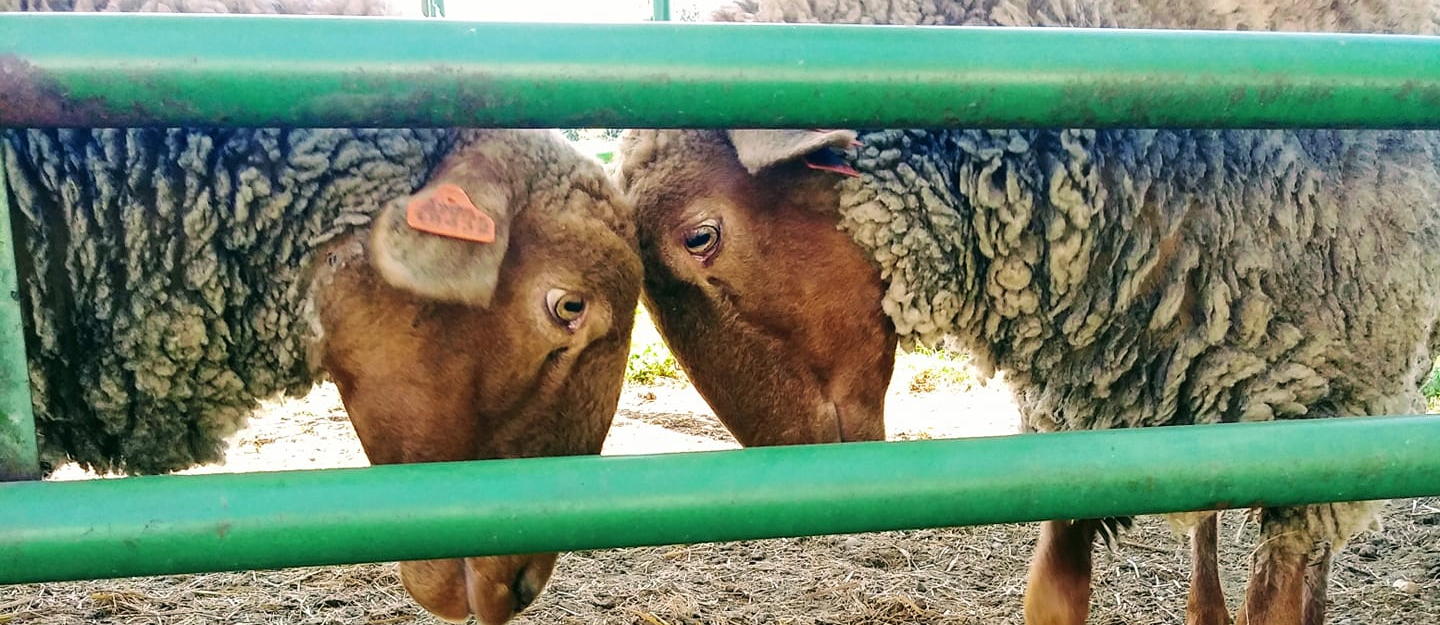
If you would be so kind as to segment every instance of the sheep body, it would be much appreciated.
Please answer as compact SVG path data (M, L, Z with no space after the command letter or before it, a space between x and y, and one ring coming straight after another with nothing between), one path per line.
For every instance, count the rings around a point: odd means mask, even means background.
M68 457L96 471L159 473L222 459L225 438L240 427L259 399L282 391L303 395L317 378L302 337L312 332L300 306L306 295L301 271L314 242L348 212L374 208L419 186L451 141L446 132L420 131L119 129L7 131L6 169L17 206L14 216L38 438L47 464Z
M386 200L415 191L457 138L449 129L136 129L4 129L3 156L11 193L37 434L46 470L69 458L97 472L159 473L223 459L224 438L240 428L260 397L306 392L319 377L306 355L305 335L314 334L302 309L307 294L302 276L308 252L339 226L359 223ZM10 8L49 10L382 15L389 9L382 1L211 0L80 2L38 0Z
M617 177L638 204L647 301L678 357L723 421L782 433L787 443L813 442L788 419L856 433L884 414L855 399L878 387L874 335L893 332L905 345L956 340L986 375L1003 370L1015 394L1025 430L1045 432L1424 412L1420 390L1440 341L1440 171L1440 132L1327 130L874 129L809 131L632 130L623 140ZM715 13L719 21L1377 32L1433 35L1440 31L1440 3L1429 0L1356 2L1156 0L1037 3L1007 0L779 0L740 3ZM1251 581L1238 623L1321 623L1331 554L1373 523L1383 502L1356 502L1264 510ZM1025 597L1028 624L1082 623L1089 608L1089 541L1127 519L1051 521L1043 526ZM1213 512L1170 515L1179 530L1192 532L1195 566L1187 623L1228 623L1215 566ZM811 158L824 148L837 150L858 175L839 178ZM876 270L879 286L872 290L845 263L857 249ZM833 226L857 247L796 244L817 241ZM789 402L781 377L806 387L814 401ZM881 311L883 322L868 322L866 303ZM828 293L834 304L821 308L812 293ZM754 355L783 354L784 367ZM834 223L812 217L832 210Z
M260 399L282 392L300 396L322 377L332 379L368 460L373 465L599 453L619 400L641 278L633 211L595 158L583 154L555 130L489 129L225 129L199 128L7 130L0 137L13 225L37 433L47 471L68 458L100 472L159 473L223 459L224 439L240 427ZM504 624L539 597L553 570L556 552L402 561L400 582L422 608L444 620ZM25 1L18 8L378 15L386 7L379 1L203 0ZM427 218L482 227L486 237L447 236L426 225Z
M1440 269L1440 133L1419 131L1251 130L891 130L859 131L861 147L846 156L861 176L839 182L841 225L872 256L888 289L882 303L904 344L936 344L949 335L958 338L983 372L1005 371L1028 431L1049 431L1425 412L1419 389L1440 346L1440 285L1429 279ZM883 8L850 0L780 1L760 5L756 21L850 23L1191 28L1436 33L1439 3L1402 1L1355 3L1343 14L1308 2L1247 3L1197 2L1061 2L1039 5L1011 2L893 1ZM1289 521L1338 547L1375 518L1377 501L1305 507ZM1197 515L1171 515L1183 530Z
M1429 277L1440 268L1439 143L1433 133L1334 132L1066 131L933 133L881 132L861 134L865 147L853 163L864 179L841 183L842 224L881 267L889 288L883 303L898 331L915 342L929 342L953 332L980 367L1004 370L1028 431L1099 429L1355 415L1424 413L1419 386L1432 366L1440 291ZM1340 545L1370 522L1378 508L1374 502L1305 507L1306 533ZM1181 530L1198 517L1176 515ZM958 165L947 172L936 164L947 160Z
M1342 4L1310 0L1269 0L1262 2L1239 2L1235 0L1058 0L1041 3L1018 0L895 0L881 3L858 0L741 0L717 9L713 16L716 21L952 26L1067 27L1391 33L1434 34L1440 26L1440 8L1428 0L1349 0Z

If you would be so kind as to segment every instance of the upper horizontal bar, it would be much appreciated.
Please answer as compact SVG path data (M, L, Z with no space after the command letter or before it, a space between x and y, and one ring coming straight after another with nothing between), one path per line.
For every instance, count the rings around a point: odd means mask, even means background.
M167 125L431 127L440 126L549 127L1267 127L1440 128L1440 37L1239 32L746 24L516 24L350 17L39 13L0 15L0 127Z
M371 468L0 484L0 583L11 583L666 544L1137 514L1244 506L1440 495L1440 417L1409 416L1195 426L908 442L832 444L629 457L578 457L381 466Z

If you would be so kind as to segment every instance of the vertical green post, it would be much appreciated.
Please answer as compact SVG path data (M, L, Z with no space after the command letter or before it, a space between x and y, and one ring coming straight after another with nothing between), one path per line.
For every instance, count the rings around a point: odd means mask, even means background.
M0 158L0 208L6 209L0 219L0 482L39 479L40 474L20 303L16 262L16 251L10 222L11 210L4 160Z
M669 0L652 0L653 20L658 22L669 21L670 17Z

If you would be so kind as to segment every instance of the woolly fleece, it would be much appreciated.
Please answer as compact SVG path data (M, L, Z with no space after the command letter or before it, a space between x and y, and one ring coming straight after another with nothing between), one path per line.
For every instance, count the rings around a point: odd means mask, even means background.
M313 331L302 309L308 292L302 276L308 253L328 228L362 223L387 200L416 190L456 140L456 131L385 129L167 129L4 130L0 135L18 250L34 410L45 472L69 458L97 472L160 473L223 460L224 438L240 428L260 397L307 392L319 376L306 357L305 335ZM19 0L20 10L53 10L380 15L389 12L381 1L201 0L85 2Z

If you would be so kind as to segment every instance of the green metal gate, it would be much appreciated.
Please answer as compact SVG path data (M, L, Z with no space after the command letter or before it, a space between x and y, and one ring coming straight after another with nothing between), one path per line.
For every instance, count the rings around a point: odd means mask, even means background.
M741 24L532 25L354 18L0 13L0 127L122 126L617 127L1157 127L1440 128L1440 38L1364 35ZM547 458L230 475L140 477L63 483L14 481L0 486L0 583L11 583L663 544L1381 498L1440 495L1440 421L1423 415L1181 427L937 441L861 443L630 457ZM37 472L13 253L7 221L0 224L0 331L0 477L24 480ZM440 0L430 0L426 15L444 14Z

